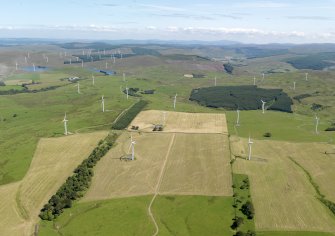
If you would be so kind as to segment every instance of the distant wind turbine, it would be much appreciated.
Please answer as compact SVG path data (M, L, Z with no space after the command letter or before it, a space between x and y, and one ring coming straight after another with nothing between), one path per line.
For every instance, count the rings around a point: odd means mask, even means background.
M174 101L173 105L174 109L176 109L176 105L177 97L177 93L174 97Z
M316 115L315 118L316 122L315 123L315 133L318 134L319 132L318 131L318 127L320 118Z
M68 120L67 119L66 112L63 120L64 126L64 134L67 135L68 135L67 124Z
M236 126L237 126L241 125L239 123L240 115L240 111L241 110L237 109L237 115Z
M249 149L248 156L248 160L251 160L251 152L252 148L251 147L253 143L249 135L248 145Z

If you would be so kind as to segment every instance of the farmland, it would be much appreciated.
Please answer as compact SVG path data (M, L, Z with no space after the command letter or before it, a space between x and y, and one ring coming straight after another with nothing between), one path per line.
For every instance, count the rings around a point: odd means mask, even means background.
M117 58L115 64L106 57L92 62L85 62L82 69L80 63L71 65L63 63L69 58L50 53L50 70L39 73L16 71L8 63L9 73L4 79L7 86L1 86L0 90L23 89L19 84L37 82L26 87L31 91L9 95L0 95L0 188L1 208L0 235L19 235L31 233L41 208L73 172L73 170L111 129L116 129L119 136L116 143L95 167L91 185L80 200L73 200L73 206L52 222L39 221L39 235L132 235L136 234L150 235L155 232L154 220L158 225L159 235L232 235L236 232L231 228L234 217L244 217L244 223L235 230L255 230L258 235L315 235L326 236L333 235L335 231L334 217L326 206L319 202L313 181L327 200L335 201L334 188L330 181L334 178L334 147L335 133L323 131L333 123L335 109L333 71L308 71L310 77L305 81L305 70L298 71L284 61L292 55L286 50L245 50L237 51L232 48L208 47L184 47L177 48L154 45L149 47L132 47L140 55ZM225 108L204 107L189 99L192 90L207 88L218 89L232 87L253 87L253 76L259 90L275 91L292 100L290 113L269 110L271 106L262 114L260 103L251 110L240 110L240 126L236 126L236 112ZM231 60L235 70L230 74L224 73L223 62L210 57L232 56L239 55L239 59ZM143 94L137 98L131 96L127 99L123 91L126 87L144 90L154 89L156 94ZM255 217L248 220L241 210L242 206L247 200L252 202L255 208ZM252 160L248 162L242 159L247 155L246 138L250 135L254 143ZM105 61L117 75L103 76L95 70L105 68ZM63 119L65 111L69 120L68 126L71 136L63 137ZM135 141L135 161L128 160L131 140ZM66 78L80 76L80 95L75 84L70 82ZM30 56L44 66L41 53L34 52ZM75 55L81 54L80 42L78 48L66 49L68 54ZM315 114L320 117L319 134L315 133ZM120 49L126 54L133 54L130 46ZM200 75L199 78L184 78L185 73ZM247 189L239 189L247 178L250 184ZM105 97L105 113L101 109L101 95ZM163 131L153 131L154 125L163 125ZM22 64L23 56L16 51L15 57ZM115 53L119 47L112 45L111 50ZM172 101L177 93L176 109ZM216 76L218 85L212 88ZM291 88L296 80L296 90ZM54 174L64 169L60 176ZM93 86L92 74L96 80ZM260 79L264 71L265 79ZM140 104L139 109L133 104Z
M234 172L246 174L249 176L251 187L251 193L256 210L255 221L256 229L260 231L280 230L289 231L313 231L334 232L335 223L335 219L331 212L317 199L315 191L302 170L291 162L287 155L286 149L280 143L255 140L252 161L246 161L238 157L234 164ZM232 137L232 152L234 156L246 157L247 140L235 137ZM308 157L313 159L313 154ZM302 195L304 200L301 200Z
M49 198L72 172L75 167L84 159L88 156L90 152L95 146L107 133L105 131L89 134L79 134L66 137L42 139L39 142L31 165L25 177L19 182L1 186L0 191L2 201L1 208L1 221L0 234L7 235L15 235L30 234L33 230L34 225L38 220L38 215L41 208Z

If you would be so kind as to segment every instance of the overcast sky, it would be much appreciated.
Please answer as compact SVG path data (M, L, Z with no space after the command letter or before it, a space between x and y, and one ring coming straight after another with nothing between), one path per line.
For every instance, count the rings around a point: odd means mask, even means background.
M167 1L139 0L89 0L0 0L1 5L0 20L0 37L24 37L47 38L82 39L142 39L187 40L231 40L249 43L286 43L335 42L335 0L304 0L290 1L284 0L280 1L264 0L260 1L238 0L171 0Z

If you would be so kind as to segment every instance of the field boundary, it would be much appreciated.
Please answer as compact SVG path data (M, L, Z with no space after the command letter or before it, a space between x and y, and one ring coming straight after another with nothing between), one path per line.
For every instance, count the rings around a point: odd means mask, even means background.
M288 156L289 159L297 166L307 175L309 183L312 185L318 196L316 198L331 211L334 216L335 216L335 203L327 199L326 199L325 195L320 192L318 184L315 182L310 174L305 168L292 158L293 157Z

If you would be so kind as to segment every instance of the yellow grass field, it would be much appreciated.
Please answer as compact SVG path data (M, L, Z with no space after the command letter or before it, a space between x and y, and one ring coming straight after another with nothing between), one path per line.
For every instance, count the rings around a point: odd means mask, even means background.
M252 199L256 209L255 220L256 229L260 231L312 231L335 232L335 218L329 210L316 197L316 193L302 169L291 161L288 157L290 154L294 159L301 155L299 161L303 158L309 159L314 158L314 154L318 151L310 152L306 147L311 144L291 144L284 142L266 141L252 140L254 141L251 161L247 161L238 157L234 164L234 173L248 174L250 181ZM231 138L232 152L235 156L240 156L245 157L247 152L247 139L241 139L235 137Z
M163 167L165 158L167 154L167 162L160 189L158 190L159 194L178 194L232 196L231 182L230 155L228 148L228 143L227 136L222 134L193 134L151 133L131 132L133 138L136 142L135 149L135 161L121 161L120 158L128 153L130 142L130 133L125 133L121 135L117 141L118 145L111 149L107 155L99 162L95 168L95 174L91 186L82 201L86 201L142 195L154 194L159 180L159 175Z
M226 196L232 196L232 187L229 144L227 135L219 134L176 134L175 141L169 156L159 193L162 194L174 194L197 195Z
M88 191L82 200L83 201L114 198L120 197L133 196L152 194L154 192L158 179L159 174L164 160L165 155L168 150L168 145L172 137L172 134L158 134L144 133L140 134L136 133L132 133L133 138L136 142L135 149L135 161L120 161L120 158L128 153L130 144L130 134L126 132L121 135L117 140L117 145L114 147L99 161L94 170L95 174L93 178L92 183Z
M149 132L151 132L155 124L160 124L164 123L163 118L163 112L166 112L164 128L164 132L170 132L193 133L228 133L227 129L226 118L225 114L213 113L193 113L175 112L167 111L150 110L142 112L134 119L129 127L134 126L139 126L139 130Z
M38 215L41 208L65 181L67 177L71 175L73 170L87 157L101 139L107 135L107 132L95 132L97 133L71 135L66 137L54 138L42 138L39 142L30 167L26 175L21 181L7 185L0 186L0 235L32 235L35 223L38 221Z

